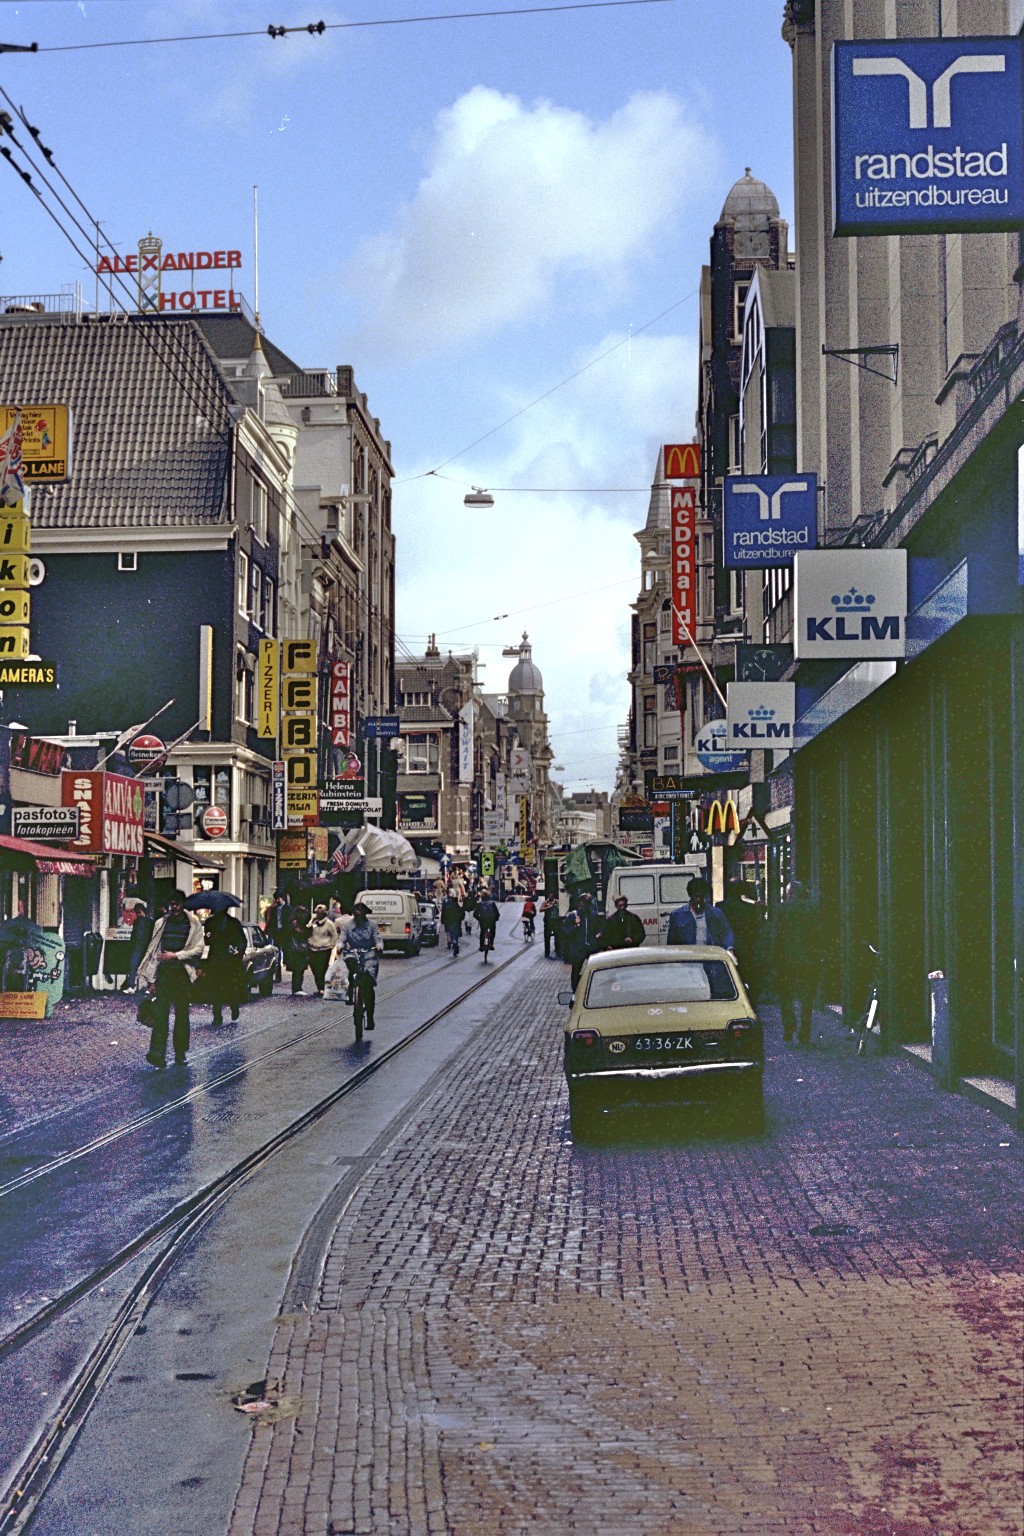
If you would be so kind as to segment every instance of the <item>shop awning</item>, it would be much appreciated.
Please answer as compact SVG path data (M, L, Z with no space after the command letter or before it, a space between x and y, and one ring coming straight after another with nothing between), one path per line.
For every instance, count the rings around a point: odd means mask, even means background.
M397 832L371 825L365 825L347 832L341 844L346 856L344 868L348 871L388 871L398 873L414 873L420 868L420 858L410 842Z
M208 857L198 857L194 850L172 839L150 832L145 832L144 836L147 852L156 857L166 859L177 859L199 868L219 870L225 866Z
M60 849L34 840L0 834L0 863L23 872L30 872L35 868L39 873L80 876L89 876L96 869L96 857L88 853Z

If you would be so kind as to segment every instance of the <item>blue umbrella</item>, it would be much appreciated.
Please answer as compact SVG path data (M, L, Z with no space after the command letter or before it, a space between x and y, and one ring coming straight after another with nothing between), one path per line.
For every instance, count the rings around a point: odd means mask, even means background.
M213 912L221 912L233 907L242 905L241 900L231 893L219 890L198 891L186 899L184 905L185 909L191 911L206 910Z

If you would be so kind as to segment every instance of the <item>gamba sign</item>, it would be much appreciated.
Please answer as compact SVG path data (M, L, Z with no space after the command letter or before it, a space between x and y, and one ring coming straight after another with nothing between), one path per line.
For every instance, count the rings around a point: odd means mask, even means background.
M929 233L1017 229L1024 218L1024 97L1021 38L970 37L958 39L839 41L832 46L834 235Z
M907 551L901 550L826 550L797 554L795 562L795 591L794 652L797 660L826 660L897 659L905 656L907 599Z

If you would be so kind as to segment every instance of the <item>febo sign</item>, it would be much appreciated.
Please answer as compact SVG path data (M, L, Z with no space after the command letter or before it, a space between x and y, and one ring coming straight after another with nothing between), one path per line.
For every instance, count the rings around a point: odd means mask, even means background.
M727 476L724 482L724 564L731 569L747 569L792 565L796 551L816 548L817 542L817 476L812 474L781 476Z
M736 749L765 749L788 750L792 747L795 718L795 683L766 683L732 682L727 685L727 707L726 724L727 744Z
M690 485L671 489L671 572L673 619L673 644L683 648L693 643L692 639L696 625L695 610L696 570L695 550L696 488Z
M897 659L904 656L907 603L907 550L890 550L825 550L797 554L795 565L794 655L798 659Z
M70 844L80 850L141 856L143 852L143 791L138 780L100 771L65 771L62 775L62 805L79 807L79 835Z
M1016 229L1024 217L1024 100L1022 96L1022 39L1006 37L968 37L955 39L838 41L832 50L834 235L926 233Z

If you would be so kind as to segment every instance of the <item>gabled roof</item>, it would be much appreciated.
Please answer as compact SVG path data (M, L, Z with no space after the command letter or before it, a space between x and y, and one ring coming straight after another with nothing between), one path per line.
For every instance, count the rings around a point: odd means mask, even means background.
M31 501L32 523L39 528L126 528L185 526L219 521L225 516L232 427L232 396L203 337L193 322L164 322L159 316L87 316L76 322L61 316L0 316L0 403L68 403L72 412L72 480L65 484L36 488Z

